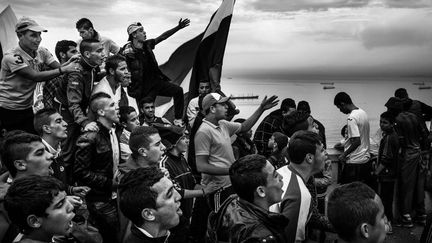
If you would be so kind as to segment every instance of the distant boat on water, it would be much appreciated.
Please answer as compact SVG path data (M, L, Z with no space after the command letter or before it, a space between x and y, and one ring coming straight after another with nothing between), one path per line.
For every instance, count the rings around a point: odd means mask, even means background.
M414 82L413 85L424 85L424 82Z
M417 88L422 89L431 89L432 87L430 86L420 86Z
M235 100L239 100L254 99L258 99L259 96L257 95L242 95L240 96L231 96L231 99Z
M322 82L319 84L326 85L334 85L334 82Z
M332 86L324 86L323 89L333 89L336 87Z

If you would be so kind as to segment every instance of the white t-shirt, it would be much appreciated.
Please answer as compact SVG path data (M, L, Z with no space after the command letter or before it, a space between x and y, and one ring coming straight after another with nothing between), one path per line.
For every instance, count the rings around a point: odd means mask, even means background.
M350 138L360 137L361 142L358 148L348 155L347 163L354 164L361 164L365 163L369 160L370 156L369 152L370 140L370 129L368 117L365 111L359 108L352 111L348 116L347 121L348 133L347 148L351 146Z

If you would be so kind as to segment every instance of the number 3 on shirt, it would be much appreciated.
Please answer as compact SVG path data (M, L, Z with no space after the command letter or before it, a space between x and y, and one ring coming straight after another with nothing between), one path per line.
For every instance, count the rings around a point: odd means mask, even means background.
M17 64L21 64L24 63L24 62L21 56L17 54L16 54L13 56L17 58L18 59L14 62Z

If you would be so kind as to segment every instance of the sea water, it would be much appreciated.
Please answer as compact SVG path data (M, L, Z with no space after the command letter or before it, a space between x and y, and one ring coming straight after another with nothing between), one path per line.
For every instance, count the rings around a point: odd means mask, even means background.
M321 79L302 79L280 80L249 80L243 79L232 78L228 79L223 79L221 83L223 90L226 95L240 96L255 95L260 97L256 100L234 100L241 113L234 118L247 118L254 112L264 97L265 96L277 95L281 102L285 98L291 98L295 100L296 104L302 100L309 101L312 116L323 124L326 130L327 143L330 147L341 140L340 130L346 123L346 119L347 115L341 113L333 103L334 98L337 93L343 91L349 94L356 106L366 111L368 115L370 123L370 130L372 136L376 133L379 127L379 117L382 112L387 111L384 105L390 97L394 96L394 91L398 88L406 88L410 98L418 100L432 106L432 89L419 89L418 83L424 83L423 87L432 86L432 80L423 78L367 78ZM264 113L253 128L254 131L262 119L272 111L280 107L280 103L276 107ZM330 86L335 87L332 89L324 89L324 86Z

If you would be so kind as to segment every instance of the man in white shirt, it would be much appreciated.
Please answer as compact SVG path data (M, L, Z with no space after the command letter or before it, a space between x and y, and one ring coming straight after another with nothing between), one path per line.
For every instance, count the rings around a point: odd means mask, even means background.
M343 113L348 115L347 120L348 137L347 144L347 149L339 156L339 160L345 163L340 182L347 183L357 181L361 181L365 182L370 174L370 163L368 163L370 158L369 150L370 140L370 129L368 117L365 111L354 105L349 95L344 92L339 92L334 99L334 105Z
M119 55L115 55L107 58L105 64L106 76L93 88L92 94L100 93L101 92L110 95L113 100L120 106L128 106L128 98L126 92L123 88L129 86L131 76L129 72L127 67L126 60L123 56Z
M210 81L206 80L200 80L198 90L199 96L196 97L190 100L190 101L187 108L187 115L189 124L192 129L194 122L197 115L200 110L199 103L199 97L203 97L209 93L210 93L211 89L210 85Z

